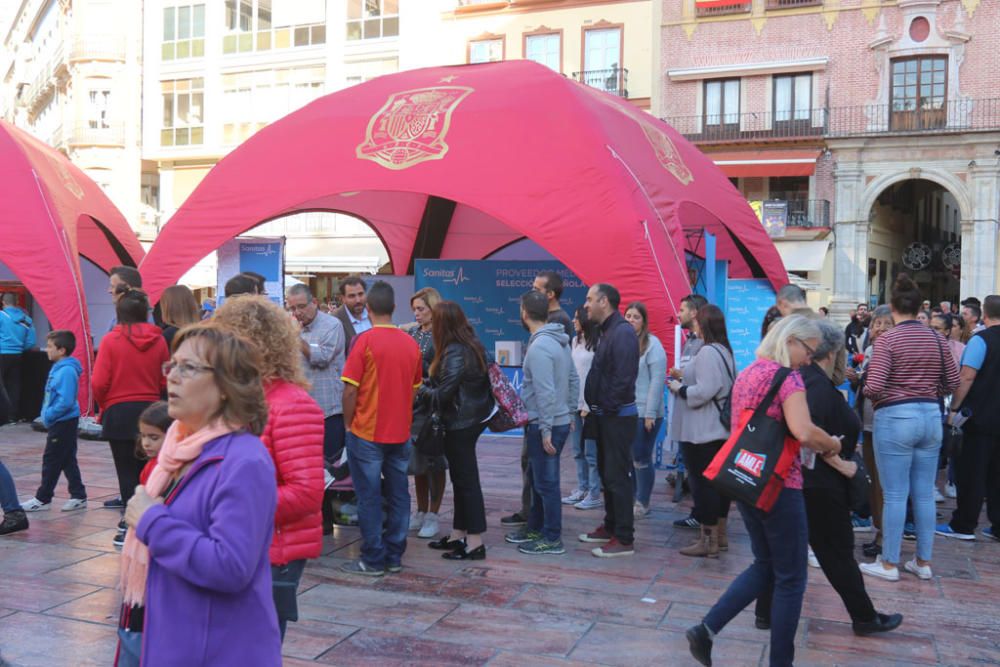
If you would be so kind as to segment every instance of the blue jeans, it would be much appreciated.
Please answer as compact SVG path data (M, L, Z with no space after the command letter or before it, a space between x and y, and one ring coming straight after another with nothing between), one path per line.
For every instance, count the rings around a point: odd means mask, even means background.
M367 565L380 570L388 565L399 565L406 548L406 538L409 525L410 502L407 469L411 447L410 441L400 444L385 444L369 442L349 432L345 436L349 464L358 502L358 516L362 537L361 559ZM383 493L388 505L388 516L383 530Z
M541 432L536 422L527 425L525 433L529 463L528 470L528 478L533 490L531 506L527 520L527 529L540 531L547 541L554 542L561 539L562 504L560 497L560 458L563 447L569 435L569 425L553 426L551 436L552 443L556 450L556 454L550 455L544 451Z
M596 439L583 439L583 419L577 411L574 415L574 428L570 435L572 441L573 455L576 464L577 478L577 488L582 491L587 492L591 498L599 498L601 490L600 479L597 464L597 444Z
M807 578L807 553L808 531L804 500L802 490L784 488L770 512L766 513L741 502L737 503L750 537L754 563L737 577L704 618L703 623L716 634L759 596L766 593L772 585L774 590L771 612L770 667L785 667L794 664L794 640L800 616Z
M645 419L641 418L637 421L636 433L632 445L633 471L635 482L635 499L645 507L649 506L655 479L655 470L652 464L652 455L656 438L662 424L663 418L657 418L651 430L647 431L645 427Z
M873 428L877 464L884 497L883 521L883 559L886 563L899 564L903 530L906 514L907 497L911 497L917 537L917 557L925 561L931 561L936 519L934 487L942 438L942 426L937 403L908 403L884 407L875 412Z
M1 460L0 462L0 508L6 514L16 511L21 511L22 508L19 502L14 481L9 471Z

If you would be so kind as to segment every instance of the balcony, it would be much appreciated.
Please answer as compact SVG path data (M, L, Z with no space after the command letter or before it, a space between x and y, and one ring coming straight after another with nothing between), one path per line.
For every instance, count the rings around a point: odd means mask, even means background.
M788 216L786 226L789 228L810 229L830 228L830 202L826 200L815 200L791 199L786 201L788 206Z
M791 141L808 139L919 134L943 134L1000 130L1000 98L972 100L953 100L933 108L909 109L900 104L869 105L811 110L794 114L802 116L794 119L791 112L754 112L706 116L686 116L666 117L662 119L691 141L701 144L742 143L769 141Z
M823 109L814 109L800 115L789 112L755 112L705 116L690 116L668 117L663 119L689 140L698 143L719 143L746 142L775 139L789 140L825 136L827 111ZM795 114L803 117L795 118Z
M817 6L823 6L823 0L767 0L766 8L770 10Z
M90 123L83 123L64 129L62 144L68 148L93 147L123 147L125 143L125 131L124 124L117 123L109 124L105 127L92 127Z
M76 38L71 45L69 59L71 61L93 61L97 60L121 62L125 60L126 44L124 36L82 36Z
M734 1L723 4L704 5L700 4L696 5L697 13L697 17L701 18L735 14L745 14L750 13L752 6L752 2L748 1Z
M968 132L1000 130L1000 98L972 100L953 100L937 105L929 105L923 108L907 108L904 103L831 108L829 114L827 136L833 138L861 136Z
M628 99L628 69L618 67L614 68L573 72L573 78L588 86Z

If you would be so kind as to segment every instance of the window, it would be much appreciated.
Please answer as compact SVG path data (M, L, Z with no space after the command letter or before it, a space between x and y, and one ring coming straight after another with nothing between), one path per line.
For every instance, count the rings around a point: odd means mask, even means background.
M205 4L166 7L163 11L163 39L161 47L161 59L170 60L204 56L205 16Z
M590 29L584 31L583 71L581 81L587 85L615 94L620 94L624 88L623 71L621 66L622 54L622 29L618 27L610 28Z
M704 85L704 119L706 127L739 124L740 98L740 79L723 79L706 81Z
M234 145L242 142L261 128L314 100L324 93L325 66L283 69L250 71L223 75L222 117L223 121L223 144Z
M545 65L557 72L561 71L561 33L556 33L528 35L525 38L525 58L532 61Z
M497 39L491 39L470 41L468 48L468 61L470 64L502 61L504 57L504 41L501 37Z
M397 37L399 33L399 21L398 10L399 0L348 0L347 27L347 40L377 39L389 37Z
M202 78L161 81L163 109L163 118L161 128L161 146L203 145L204 117L204 83Z
M891 119L890 128L894 130L925 129L943 127L947 122L945 105L947 82L947 57L917 57L892 60L891 99Z
M226 18L225 28L227 33L223 38L223 53L228 54L319 45L326 43L326 23L325 0L225 0Z
M106 129L110 127L108 120L108 115L110 107L110 90L89 90L88 125L89 129Z
M774 88L774 122L807 121L811 118L812 74L798 74L790 75L775 76L773 80Z

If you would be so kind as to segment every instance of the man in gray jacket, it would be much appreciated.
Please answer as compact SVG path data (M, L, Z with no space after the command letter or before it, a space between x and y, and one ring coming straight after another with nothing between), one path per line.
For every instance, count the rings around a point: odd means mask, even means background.
M519 551L528 554L564 554L565 550L561 538L560 455L569 434L573 412L578 402L580 381L572 361L569 340L562 325L548 322L548 300L544 294L532 290L521 297L521 319L531 335L523 365L524 376L521 395L528 412L529 422L524 432L528 457L528 476L533 492L526 526L504 537L508 543L519 544Z

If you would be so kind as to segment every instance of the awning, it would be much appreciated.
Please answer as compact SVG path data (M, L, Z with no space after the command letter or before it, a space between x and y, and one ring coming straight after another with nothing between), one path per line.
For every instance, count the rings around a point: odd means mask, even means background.
M801 271L806 272L822 270L830 242L829 240L819 240L815 241L776 241L775 246L785 266L788 271Z
M792 176L808 176L814 173L819 151L815 149L802 150L741 151L709 153L708 157L729 177L769 177Z

